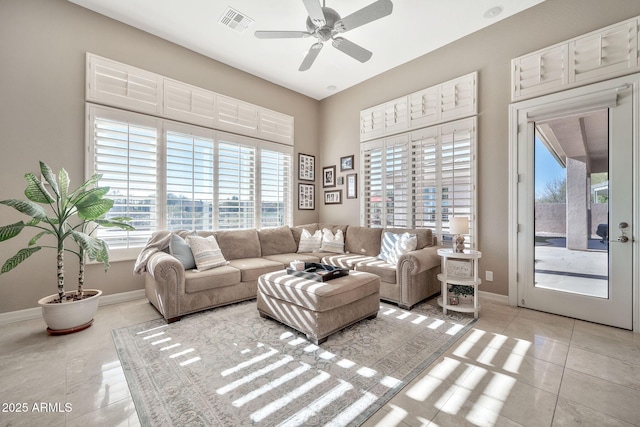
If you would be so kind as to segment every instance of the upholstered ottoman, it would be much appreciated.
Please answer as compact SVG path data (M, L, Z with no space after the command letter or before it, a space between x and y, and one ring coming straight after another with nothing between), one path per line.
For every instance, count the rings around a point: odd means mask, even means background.
M305 334L312 342L319 344L325 341L329 335L363 319L376 317L379 309L379 298L380 280L377 275L364 272L350 271L349 275L324 282L319 282L288 274L285 270L260 275L257 292L257 307L262 317L269 317L289 326Z

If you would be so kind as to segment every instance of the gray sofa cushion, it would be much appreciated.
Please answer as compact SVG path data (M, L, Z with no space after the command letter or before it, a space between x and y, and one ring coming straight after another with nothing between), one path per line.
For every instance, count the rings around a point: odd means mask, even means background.
M371 228L356 226L348 226L345 239L345 251L352 254L371 256L377 256L380 255L382 228Z
M229 261L229 265L240 270L242 282L248 282L257 281L262 274L284 269L284 265L282 263L263 258L244 258L242 259L237 259Z
M241 274L238 269L228 266L221 266L209 270L197 272L191 271L185 271L185 293L194 293L210 289L219 288L238 284L241 279Z
M288 253L295 253L297 250L297 245L293 237L291 230L288 226L281 226L283 227L272 228L268 228L257 230L261 248L261 256L265 256Z
M322 263L353 270L357 264L363 261L367 261L378 260L374 257L352 254L330 254L322 258Z
M368 259L359 262L355 268L357 271L361 271L375 274L379 276L382 282L393 284L397 283L397 269L395 264L391 264L383 260L379 259Z
M225 259L229 261L234 259L253 258L257 258L261 257L261 248L257 230L255 229L248 229L244 230L228 230L218 231L214 234Z

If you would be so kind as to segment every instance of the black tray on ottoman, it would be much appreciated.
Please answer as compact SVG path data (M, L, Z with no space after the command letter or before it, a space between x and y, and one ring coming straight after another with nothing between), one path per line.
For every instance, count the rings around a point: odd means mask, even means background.
M287 268L287 273L291 275L302 277L306 279L321 282L325 282L336 278L345 276L349 274L349 270L346 268L337 267L325 264L317 263L305 262L305 269L301 271L295 270L291 268Z

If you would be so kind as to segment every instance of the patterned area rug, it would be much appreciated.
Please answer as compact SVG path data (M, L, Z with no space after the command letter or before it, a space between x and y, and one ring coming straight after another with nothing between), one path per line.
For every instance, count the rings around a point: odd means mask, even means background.
M263 426L360 425L381 407L468 330L474 322L472 314L449 313L445 317L434 299L423 303L408 311L382 302L376 319L362 321L331 336L320 347L310 343L304 335L273 320L260 318L253 300L186 316L180 321L168 325L160 319L113 331L113 337L142 426Z

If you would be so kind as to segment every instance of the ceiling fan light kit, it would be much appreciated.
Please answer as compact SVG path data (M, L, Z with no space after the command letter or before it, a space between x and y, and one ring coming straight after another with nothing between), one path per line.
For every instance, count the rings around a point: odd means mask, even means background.
M255 31L255 37L263 39L298 38L315 37L318 41L312 45L299 68L299 72L308 70L314 62L323 46L323 43L330 40L333 47L362 63L368 61L372 56L372 52L338 35L391 14L393 10L392 0L378 0L342 19L334 9L319 5L319 0L302 0L309 15L306 22L307 31Z

